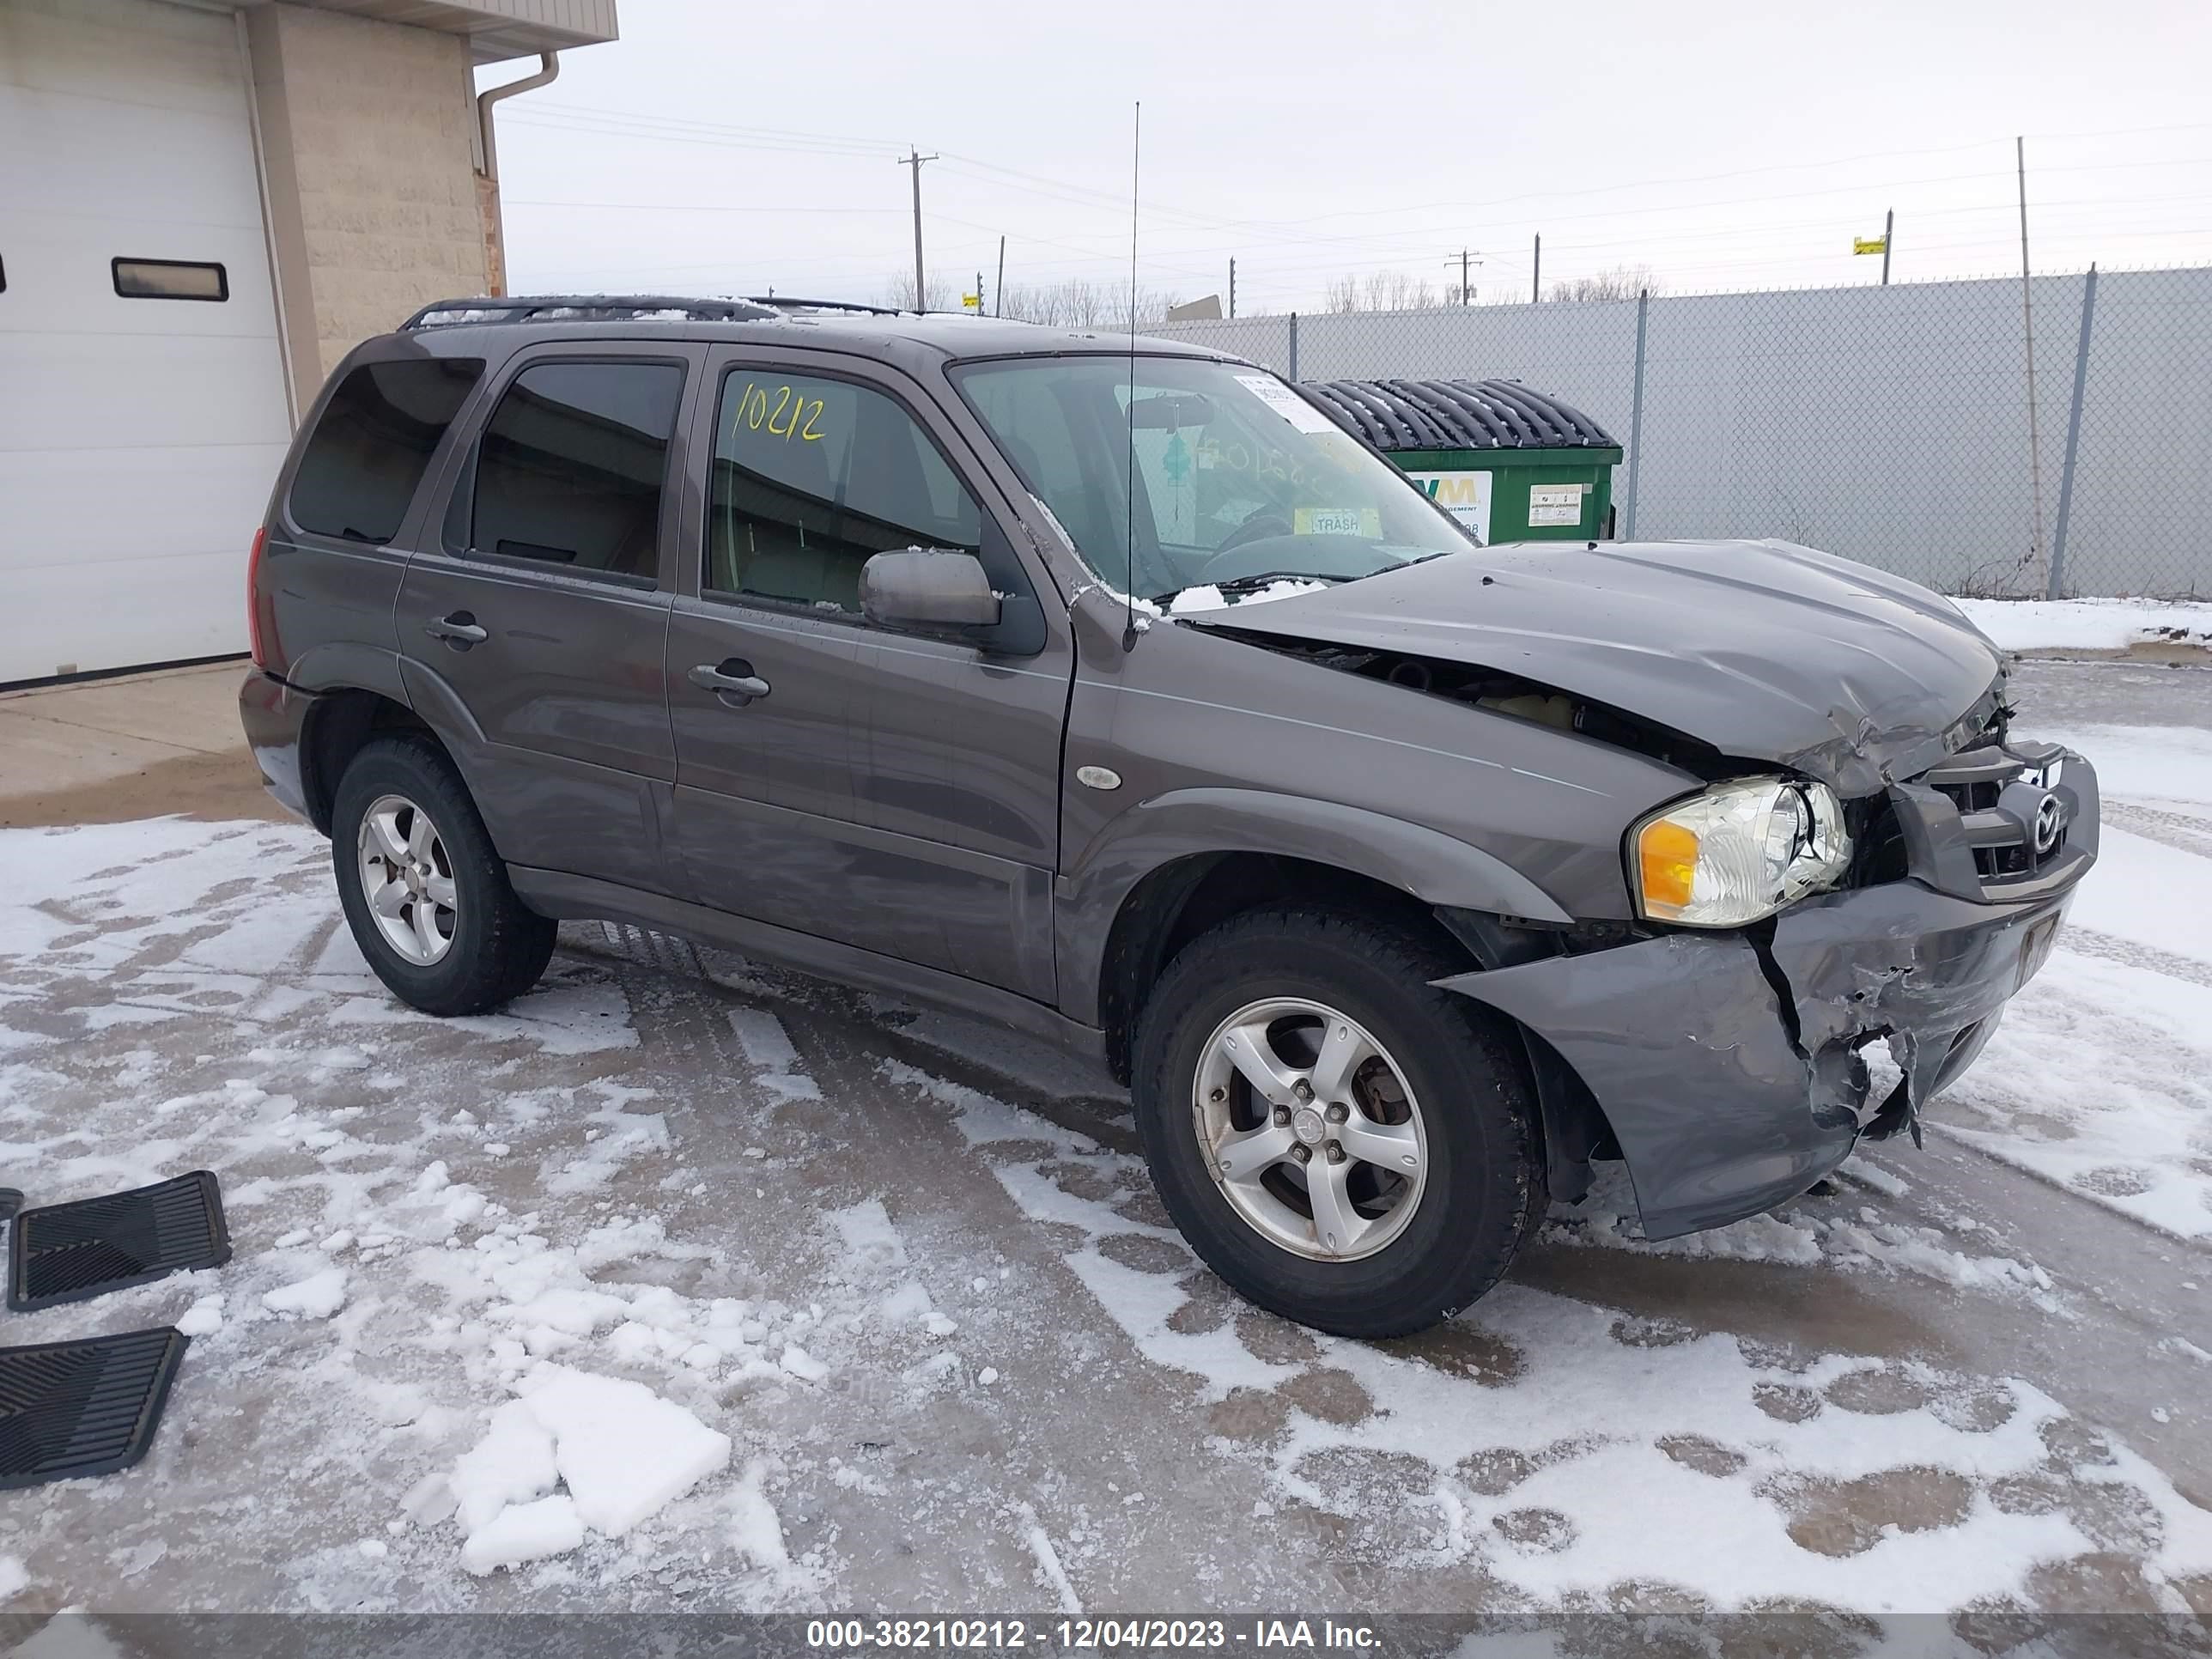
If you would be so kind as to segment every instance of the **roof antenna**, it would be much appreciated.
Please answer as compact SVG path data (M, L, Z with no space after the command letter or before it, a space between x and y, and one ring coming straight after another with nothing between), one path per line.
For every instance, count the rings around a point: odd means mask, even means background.
M1127 501L1125 506L1125 628L1121 643L1125 653L1133 651L1138 636L1133 594L1134 419L1134 381L1137 352L1138 259L1138 192L1141 145L1141 100L1136 101L1133 139L1131 270L1127 401Z

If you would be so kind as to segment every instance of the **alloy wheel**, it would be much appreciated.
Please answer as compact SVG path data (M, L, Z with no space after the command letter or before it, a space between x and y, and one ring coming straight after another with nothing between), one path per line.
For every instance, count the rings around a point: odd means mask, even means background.
M388 794L376 798L360 821L358 854L362 893L378 931L387 945L407 963L418 967L434 966L449 952L458 926L458 894L451 860L443 840L428 813L404 796Z
M1307 998L1272 998L1241 1007L1217 1027L1201 1049L1193 1090L1193 1121L1204 1159L1219 1190L1242 1219L1280 1248L1314 1261L1348 1261L1374 1255L1401 1235L1422 1199L1430 1158L1421 1109L1401 1067L1370 1032L1341 1012Z

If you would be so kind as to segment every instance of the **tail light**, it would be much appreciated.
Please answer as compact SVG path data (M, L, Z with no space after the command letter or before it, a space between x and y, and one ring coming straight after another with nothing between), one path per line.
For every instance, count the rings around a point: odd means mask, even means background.
M262 611L258 594L258 577L266 541L266 531L264 527L256 531L251 544L246 577L249 642L252 661L258 666L267 667L262 628Z

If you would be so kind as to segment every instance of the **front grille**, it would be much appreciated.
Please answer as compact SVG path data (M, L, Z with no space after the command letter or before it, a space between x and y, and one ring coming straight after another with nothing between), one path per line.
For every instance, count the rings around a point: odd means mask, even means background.
M1956 753L1913 781L1939 792L1956 809L1964 841L1981 884L1995 896L2005 887L2032 881L2066 854L2074 808L2069 794L2061 791L2064 751L2056 744L2018 743L2003 746L1992 744Z

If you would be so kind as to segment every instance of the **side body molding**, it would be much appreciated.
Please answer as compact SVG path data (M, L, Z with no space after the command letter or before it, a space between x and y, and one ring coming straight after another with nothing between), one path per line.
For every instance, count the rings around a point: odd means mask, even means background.
M1180 858L1203 854L1258 853L1327 863L1383 881L1426 902L1566 925L1572 919L1540 888L1492 854L1435 830L1367 809L1272 792L1199 787L1164 793L1116 817L1072 860L1056 885L1055 920L1062 1012L1086 1024L1099 1024L1101 972L1115 921L1128 895L1145 877Z

